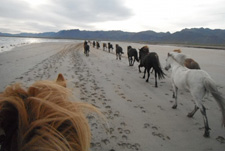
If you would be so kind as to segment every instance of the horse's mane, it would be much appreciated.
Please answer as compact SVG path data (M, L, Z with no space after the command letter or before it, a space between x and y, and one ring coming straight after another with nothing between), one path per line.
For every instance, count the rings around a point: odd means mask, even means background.
M143 46L143 48L149 49L150 48L146 45L147 46Z
M181 53L182 51L180 49L177 49L173 50L173 52Z
M185 59L187 58L186 55L185 55L181 53L175 52L171 52L167 54L169 55L167 56L170 56L179 63L179 64L184 66Z
M60 77L62 78L56 82L50 81L39 81L35 83L27 89L22 88L20 84L15 84L6 88L4 92L0 94L0 126L4 131L6 136L2 144L5 150L11 150L15 151L20 150L27 150L31 151L44 150L58 150L69 151L73 150L82 151L86 151L90 149L91 134L87 119L85 115L86 111L93 111L102 114L94 107L86 103L71 101L72 97L72 92L65 87L64 77Z

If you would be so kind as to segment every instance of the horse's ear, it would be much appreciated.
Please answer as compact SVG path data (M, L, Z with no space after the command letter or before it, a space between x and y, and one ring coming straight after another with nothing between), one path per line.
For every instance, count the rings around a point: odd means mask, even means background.
M58 75L56 82L57 83L62 86L65 87L66 87L66 81L63 75L61 73L59 74Z

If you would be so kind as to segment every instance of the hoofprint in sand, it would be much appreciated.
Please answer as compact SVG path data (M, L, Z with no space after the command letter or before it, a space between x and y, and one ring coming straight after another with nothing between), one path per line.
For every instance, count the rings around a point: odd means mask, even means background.
M225 130L221 126L221 113L218 106L210 94L204 103L207 109L207 113L211 130L211 138L203 138L204 127L203 120L200 112L197 112L193 118L189 118L185 115L193 109L194 105L190 94L185 91L179 91L178 108L175 110L171 108L173 104L172 92L170 78L170 72L165 73L169 76L164 79L158 81L158 88L154 88L154 77L152 74L148 84L142 79L143 73L138 73L138 64L136 61L134 66L129 66L126 51L128 44L137 49L145 45L142 44L118 42L125 52L121 60L116 60L115 49L111 53L91 47L89 58L84 55L82 43L57 43L34 44L16 48L12 51L0 54L0 91L3 91L6 86L12 83L21 82L26 86L38 80L55 79L60 72L67 78L68 87L72 89L77 100L79 100L90 103L99 108L106 116L109 127L108 132L103 126L104 122L92 115L88 116L93 136L91 146L91 150L96 151L140 150L144 151L153 150L166 150L171 151L182 150L186 151L190 150L197 151L209 150L222 151L225 147ZM225 51L208 49L186 48L179 47L184 53L190 56L199 63L202 69L208 72L215 81L221 93L225 93L225 82L224 78L225 70ZM150 51L157 52L162 66L164 66L167 53L178 48L173 46L165 46L149 45ZM115 48L116 42L112 42Z

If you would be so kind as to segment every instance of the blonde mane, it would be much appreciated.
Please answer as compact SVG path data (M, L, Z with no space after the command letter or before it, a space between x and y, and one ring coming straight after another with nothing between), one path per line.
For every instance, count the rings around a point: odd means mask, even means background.
M2 144L2 146L5 150L20 151L26 151L24 150L35 151L39 150L42 151L56 150L67 151L77 150L75 151L86 151L90 149L91 134L87 119L86 118L85 111L93 111L101 114L98 109L86 103L71 101L72 97L71 91L65 87L66 85L63 77L60 73L57 82L49 81L40 81L36 82L26 90L22 88L20 84L15 84L6 88L4 92L0 94L0 127L5 131L5 139Z
M180 49L177 49L173 50L173 52L181 53L182 51Z
M147 46L143 46L144 49L148 49L150 48L146 45Z

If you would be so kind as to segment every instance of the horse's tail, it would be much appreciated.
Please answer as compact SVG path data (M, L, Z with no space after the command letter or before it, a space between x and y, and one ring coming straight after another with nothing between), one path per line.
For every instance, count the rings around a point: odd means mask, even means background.
M165 78L166 75L163 71L161 67L161 66L158 55L156 53L156 57L157 63L154 68L155 71L158 76L158 79L161 79Z
M158 79L162 79L165 78L166 74L165 74L160 66L155 66L154 69L158 77Z
M135 51L135 56L134 57L137 62L139 62L138 55L137 51Z
M224 99L222 95L218 90L214 82L211 78L205 78L204 83L205 87L207 91L211 92L212 95L218 104L221 110L222 114L222 126L224 126L225 128L225 103Z

